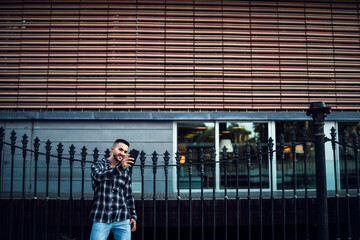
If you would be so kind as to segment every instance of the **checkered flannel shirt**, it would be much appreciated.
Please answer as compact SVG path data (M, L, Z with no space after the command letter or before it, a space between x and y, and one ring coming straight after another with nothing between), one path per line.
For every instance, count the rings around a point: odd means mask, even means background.
M135 208L135 202L132 193L131 177L127 168L125 171L120 164L114 168L110 168L110 161L104 158L104 159L98 161L91 166L91 173L92 185L94 192L93 206L90 215L90 219L97 222L110 223L117 221L121 221L132 218L137 219Z

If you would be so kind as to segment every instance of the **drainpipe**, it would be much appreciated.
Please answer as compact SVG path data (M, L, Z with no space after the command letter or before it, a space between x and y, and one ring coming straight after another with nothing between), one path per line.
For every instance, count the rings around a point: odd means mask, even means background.
M317 216L317 240L329 240L328 216L327 195L326 175L325 156L325 146L324 123L324 119L326 115L330 113L330 107L326 107L325 102L311 102L310 108L307 112L307 116L312 116L313 120L314 131L315 151L316 180L317 206L316 214Z

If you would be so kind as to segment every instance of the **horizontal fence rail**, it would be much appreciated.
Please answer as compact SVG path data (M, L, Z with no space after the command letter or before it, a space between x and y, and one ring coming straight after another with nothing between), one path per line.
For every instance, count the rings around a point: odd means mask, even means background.
M294 153L297 145L302 145L305 159L308 152L308 138L304 129L301 143L296 142L295 133L291 133L290 146L286 146L283 134L275 146L273 138L269 138L267 142L258 141L252 144L248 142L243 146L234 146L234 158L229 158L226 146L220 153L220 161L216 160L216 150L212 148L209 155L205 155L203 149L198 150L198 161L194 162L194 152L190 148L185 156L186 162L181 164L182 154L178 151L173 154L167 151L163 155L163 161L159 161L159 155L155 150L151 155L151 160L146 159L146 153L142 151L137 165L130 172L138 171L141 176L141 193L135 197L140 231L132 236L136 239L162 239L277 239L314 239L316 198L313 191L308 190L306 163L292 159L292 188L285 187L284 159L286 150ZM51 150L55 149L50 140L45 141L45 145L36 137L32 142L34 147L29 147L28 135L24 134L19 147L15 130L11 132L10 142L5 141L5 130L0 127L0 160L1 164L0 175L2 217L1 226L4 239L88 239L91 223L88 218L91 201L85 197L85 184L90 181L89 176L85 176L86 169L100 158L99 149L95 148L91 157L86 146L81 147L80 159L75 158L76 148L72 143L68 149L68 157L64 157L66 147L60 142L56 147L57 154L52 154ZM332 144L334 158L335 188L334 195L328 191L329 217L334 239L356 239L360 237L358 229L360 217L359 164L358 156L359 146L359 135L349 137L346 131L340 141L336 140L336 130L331 128L331 138L324 138ZM215 177L215 170L217 166L223 169L223 187L218 191L214 179L210 191L204 191L205 167L209 167L211 175ZM339 159L335 153L340 146L344 161L344 189L338 185L338 174ZM276 169L282 173L278 189L274 191L274 153L281 157L276 160L281 162L281 169ZM350 189L348 169L348 160L350 156L355 161L356 183ZM239 162L246 163L246 180L247 188L240 188L239 183ZM300 165L304 166L305 181L304 188L299 191L296 168ZM146 169L152 169L152 192L145 191ZM172 169L175 174L176 187L173 193L169 192L169 175ZM264 182L264 158L268 158L269 170L268 187ZM229 186L229 165L235 168L235 186ZM81 177L80 185L74 190L74 182L73 175L75 170L79 170ZM200 188L194 189L194 169L199 169ZM180 174L186 172L188 187L182 188L180 184ZM44 192L38 193L39 178L45 179ZM56 184L57 195L50 195L49 188L51 184ZM64 182L69 184L69 192L65 194L61 190ZM50 164L57 163L56 172L50 172ZM31 179L32 191L26 189L27 179ZM15 164L23 170L20 174L14 171ZM164 181L164 189L159 190L158 181ZM257 169L258 173L255 177L251 174L251 169ZM110 152L107 148L104 157L110 157ZM254 187L253 180L257 181L259 187ZM242 156L238 150L243 147ZM72 194L77 192L77 198Z

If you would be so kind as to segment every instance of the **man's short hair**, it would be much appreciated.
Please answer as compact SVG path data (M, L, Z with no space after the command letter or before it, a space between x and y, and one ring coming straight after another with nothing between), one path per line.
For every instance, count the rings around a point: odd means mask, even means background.
M113 145L114 148L117 144L122 143L128 146L129 148L130 146L130 145L128 141L123 139L119 139L115 140L115 141Z

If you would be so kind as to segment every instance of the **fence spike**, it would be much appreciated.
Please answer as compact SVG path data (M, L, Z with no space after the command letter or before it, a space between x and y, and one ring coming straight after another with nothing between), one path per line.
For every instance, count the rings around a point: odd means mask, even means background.
M337 133L336 135L336 130L333 126L331 129L331 134L330 132L332 143L332 148L334 152L335 150L336 145L335 145L336 143L335 142Z
M35 151L39 151L40 141L40 140L37 136L34 140L34 149Z
M110 152L112 152L108 149L105 150L105 156L104 154L105 158L109 158L110 156Z
M200 170L200 174L203 175L204 173L204 152L203 148L200 148L199 153Z
M246 141L245 148L247 163L248 167L252 166L251 165L251 160L250 156L251 152L250 144L251 143L247 142Z
M228 150L226 146L225 145L222 149L224 159L225 158L227 158L227 157L228 151L227 153Z
M72 144L69 149L70 149L69 152L70 156L70 160L69 164L70 162L70 166L72 169L74 161L75 150L75 146Z
M192 151L190 148L188 151L187 161L188 159L188 170L190 177L192 174ZM190 182L189 184L191 184Z
M155 150L152 155L153 169L153 173L156 174L157 170L157 166L158 154Z
M84 145L81 150L82 150L81 153L82 160L81 162L81 166L83 170L85 168L85 164L87 153L87 149Z
M63 144L60 142L58 145L57 151L58 153L58 164L59 168L61 166L62 158L63 148Z
M95 149L93 151L93 161L94 163L98 161L99 153L99 151L96 146Z
M144 170L146 157L144 156L146 155L144 151L141 151L140 154L140 162L141 166L140 167L141 171L141 175L144 176Z
M16 136L16 132L13 130L11 133L11 138L10 136L11 142L11 154L14 155L15 153L15 145L17 137Z
M166 152L164 154L164 164L165 162L164 168L165 174L167 177L168 173L168 168L170 157L169 155L171 154L166 150Z
M2 127L0 127L0 142L1 146L3 143L2 143L4 139L5 133L4 128Z
M23 149L25 149L26 150L28 142L28 138L27 134L24 134L22 138Z

